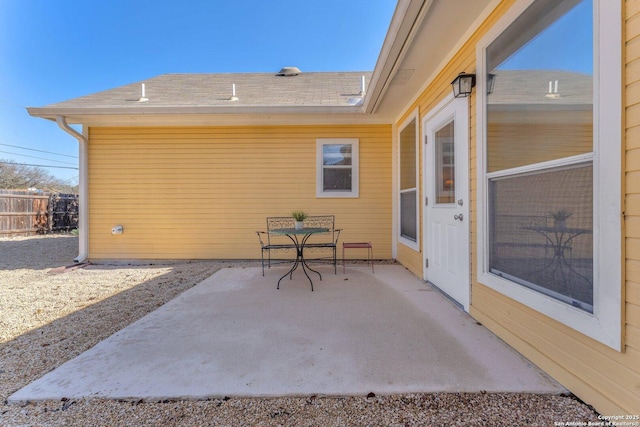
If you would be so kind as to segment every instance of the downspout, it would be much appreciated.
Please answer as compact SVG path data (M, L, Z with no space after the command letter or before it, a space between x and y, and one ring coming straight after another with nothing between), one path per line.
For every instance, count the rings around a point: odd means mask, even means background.
M56 116L56 122L60 128L78 140L79 144L79 221L78 225L79 235L79 251L78 256L73 260L76 262L82 262L86 260L88 256L88 193L87 150L88 141L85 136L69 126L64 116Z

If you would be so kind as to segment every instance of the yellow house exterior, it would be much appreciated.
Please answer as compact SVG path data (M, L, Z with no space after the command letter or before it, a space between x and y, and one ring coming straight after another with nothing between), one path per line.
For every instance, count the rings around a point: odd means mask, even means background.
M621 178L624 222L621 252L626 256L621 260L623 277L621 285L624 298L619 312L623 319L623 335L621 351L613 349L507 297L485 285L478 279L477 234L477 213L478 209L476 160L479 147L476 124L472 117L476 113L477 92L472 93L470 100L470 127L471 269L471 295L470 314L525 356L549 373L585 402L592 404L601 414L640 414L640 231L635 230L640 222L640 174L640 145L638 97L640 51L636 46L640 46L640 3L627 1L622 3L622 33L623 59L622 70L624 113L621 120L624 125L624 137L619 141L623 155L620 160L624 168ZM406 110L395 123L396 130L413 114L418 110L420 120L442 100L445 90L459 71L476 69L477 55L477 43L516 2L502 0L490 13L484 21ZM423 275L423 246L417 251L400 243L397 252L397 259L417 275ZM514 158L503 152L505 162ZM559 131L551 129L548 134L557 135ZM536 152L545 153L538 145ZM426 170L421 163L420 172ZM424 156L419 154L422 163Z
M601 31L595 39L608 62L597 74L601 104L612 102L614 107L596 111L594 127L560 125L537 126L538 138L526 154L513 149L515 139L524 139L517 127L486 125L487 74L484 52L528 7L553 4L546 0L400 0L374 72L367 75L368 88L342 89L337 92L351 96L326 105L243 104L238 108L222 103L193 106L190 102L154 106L154 84L148 84L149 104L127 104L131 86L109 94L109 103L90 97L30 110L31 115L57 120L60 126L80 140L86 209L80 249L89 260L259 258L259 245L254 231L265 229L264 218L302 209L312 214L335 214L342 241L373 241L376 258L394 258L419 277L430 281L435 261L426 254L433 250L433 235L426 225L434 202L430 188L431 125L449 105L464 105L464 114L456 113L456 122L464 118L466 191L449 201L452 207L460 206L454 219L466 227L464 254L452 253L449 262L464 260L463 309L603 415L640 415L640 1L592 0ZM593 245L572 245L572 256L579 257L594 248L594 299L587 305L564 303L529 289L515 289L487 267L485 249L489 234L487 189L497 170L519 171L518 155L529 163L544 164L560 157L568 169L591 163L597 182L610 183L610 191L597 187L589 220L593 223ZM359 196L327 199L317 195L317 143L324 139L357 139L359 148ZM453 100L450 83L462 71L476 74L479 83L465 101ZM415 126L415 145L404 140L403 131ZM487 137L501 147L486 154ZM69 128L66 122L83 124L82 135ZM123 225L123 235L110 234L114 225ZM562 120L563 114L551 114L545 121ZM569 139L575 142L568 149L557 144ZM446 185L436 193L445 198L449 195ZM592 138L601 142L597 148L590 148ZM416 229L402 227L412 219ZM174 78L157 81L157 88L166 83ZM299 77L285 77L290 85ZM558 2L572 6L581 1ZM535 169L524 169L523 177Z
M94 260L163 259L252 259L261 257L256 231L266 229L266 216L284 216L296 209L303 209L310 214L336 214L336 227L341 228L344 241L372 241L378 257L391 258L391 208L388 201L391 197L391 166L388 161L391 147L391 125L337 126L298 126L199 127L137 128L91 128L89 139L89 191L90 197L89 252ZM360 160L360 198L316 198L316 142L317 138L354 138L359 140ZM123 226L123 235L113 236L110 230L115 224Z

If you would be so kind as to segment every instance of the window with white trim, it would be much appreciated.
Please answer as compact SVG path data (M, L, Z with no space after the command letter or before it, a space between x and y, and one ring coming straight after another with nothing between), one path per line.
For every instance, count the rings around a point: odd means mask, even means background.
M478 170L479 198L483 203L479 213L479 277L481 282L616 349L620 345L621 276L620 267L621 237L619 214L621 185L619 180L621 140L620 117L620 24L614 13L597 0L519 0L479 45L478 126L482 147Z
M399 204L399 231L400 241L413 248L417 248L418 238L418 186L417 182L418 176L418 125L417 117L413 117L409 122L402 126L399 135Z
M316 173L316 187L317 197L328 198L357 198L359 195L359 139L317 139L316 144L316 154L317 160Z

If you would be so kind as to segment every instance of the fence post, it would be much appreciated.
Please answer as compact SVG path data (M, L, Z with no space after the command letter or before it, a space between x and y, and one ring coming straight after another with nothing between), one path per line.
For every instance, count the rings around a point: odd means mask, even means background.
M53 228L54 216L53 218L54 207L53 198L55 197L54 193L50 193L49 195L48 202L48 234L52 233L53 229Z

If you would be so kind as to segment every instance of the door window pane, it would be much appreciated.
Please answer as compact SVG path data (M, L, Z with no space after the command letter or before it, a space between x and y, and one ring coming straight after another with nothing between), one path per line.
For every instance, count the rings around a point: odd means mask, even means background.
M435 181L436 187L436 203L441 204L454 203L455 199L455 173L454 128L454 123L453 121L443 127L435 133L436 165L436 177Z

